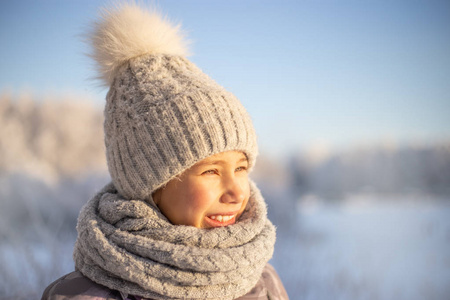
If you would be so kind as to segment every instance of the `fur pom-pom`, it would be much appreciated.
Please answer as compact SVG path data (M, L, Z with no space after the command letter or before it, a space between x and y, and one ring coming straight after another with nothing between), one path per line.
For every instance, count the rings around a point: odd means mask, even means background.
M120 65L132 58L147 54L161 54L187 56L188 52L187 47L188 43L181 31L179 25L173 25L154 10L147 10L134 3L127 3L116 6L111 9L103 9L100 14L100 20L94 24L93 30L87 37L88 42L92 45L92 53L89 55L98 63L99 78L103 80L108 86L111 84L117 70Z

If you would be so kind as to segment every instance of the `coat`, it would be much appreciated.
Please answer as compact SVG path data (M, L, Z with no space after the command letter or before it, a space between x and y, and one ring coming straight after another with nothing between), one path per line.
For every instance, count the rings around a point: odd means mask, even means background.
M58 279L49 285L45 290L42 296L41 300L144 300L144 298L127 295L100 285L83 276L79 271L75 271ZM260 279L255 286L250 292L235 300L289 300L288 296L280 279L274 268L268 263L264 269Z

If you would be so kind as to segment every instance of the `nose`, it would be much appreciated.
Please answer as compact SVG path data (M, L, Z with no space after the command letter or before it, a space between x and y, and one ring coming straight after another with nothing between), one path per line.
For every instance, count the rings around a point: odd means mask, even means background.
M234 177L227 179L224 185L224 191L220 199L221 203L237 204L242 203L245 199L246 195L245 188L242 186L246 183L240 182L243 181L235 177Z

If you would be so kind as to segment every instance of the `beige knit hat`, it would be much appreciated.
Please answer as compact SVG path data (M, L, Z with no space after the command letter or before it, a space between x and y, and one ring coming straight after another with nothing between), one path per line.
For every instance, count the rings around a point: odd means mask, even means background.
M253 166L257 153L256 137L250 117L238 99L210 78L186 58L186 45L178 26L173 26L154 12L145 10L135 4L124 4L112 9L102 11L100 22L96 23L93 31L89 36L89 40L93 47L92 57L97 60L100 76L110 88L106 98L104 131L106 150L109 171L116 189L127 199L148 199L151 193L185 170L204 158L222 152L232 150L242 151L247 155L250 167Z

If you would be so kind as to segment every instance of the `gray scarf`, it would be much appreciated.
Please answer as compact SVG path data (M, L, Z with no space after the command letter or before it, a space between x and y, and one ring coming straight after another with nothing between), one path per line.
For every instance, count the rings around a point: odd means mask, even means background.
M154 205L141 200L125 200L117 192L113 185L109 184L84 206L80 213L77 226L78 236L74 250L75 267L93 281L112 289L129 294L154 299L235 299L249 292L260 278L263 268L272 255L275 241L275 228L267 218L266 205L258 189L251 182L251 196L244 212L236 223L229 226L210 229L200 229L190 226L172 225Z

